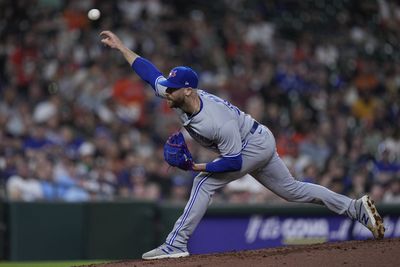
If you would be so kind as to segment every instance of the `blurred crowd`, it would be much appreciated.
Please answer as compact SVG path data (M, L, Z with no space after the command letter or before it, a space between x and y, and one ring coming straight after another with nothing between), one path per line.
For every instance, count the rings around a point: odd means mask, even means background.
M227 99L269 127L276 137L278 151L297 180L324 185L334 191L356 198L368 192L377 202L400 203L400 23L400 4L391 0L362 0L250 1L238 0L196 1L122 0L116 1L18 0L0 2L0 198L27 201L77 201L137 199L183 203L187 200L195 173L182 171L168 166L163 159L163 145L168 136L181 128L176 116L130 68L119 53L102 45L98 34L105 29L114 31L128 47L154 62L165 75L175 65L189 65L200 74L199 87ZM230 184L215 194L214 201L224 203L271 203L284 201L247 176ZM189 147L196 162L206 162L217 156L201 148L186 135ZM92 21L87 18L87 11L94 7L102 12L99 20Z

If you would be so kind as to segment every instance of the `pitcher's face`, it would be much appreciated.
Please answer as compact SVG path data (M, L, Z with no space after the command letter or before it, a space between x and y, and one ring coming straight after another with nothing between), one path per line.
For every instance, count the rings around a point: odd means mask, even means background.
M185 100L184 88L178 88L180 89L172 88L167 88L166 91L166 97L167 103L170 108L180 108L183 104Z

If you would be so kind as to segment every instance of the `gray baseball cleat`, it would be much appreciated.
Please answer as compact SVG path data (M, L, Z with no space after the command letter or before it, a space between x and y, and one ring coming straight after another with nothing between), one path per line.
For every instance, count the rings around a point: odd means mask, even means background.
M371 231L375 239L382 239L384 236L385 229L383 224L383 220L379 214L374 204L374 201L367 195L366 195L355 201L356 215L357 220Z
M148 260L158 259L169 258L176 258L189 256L189 253L186 248L181 248L169 245L165 243L161 245L161 246L143 254L141 259Z

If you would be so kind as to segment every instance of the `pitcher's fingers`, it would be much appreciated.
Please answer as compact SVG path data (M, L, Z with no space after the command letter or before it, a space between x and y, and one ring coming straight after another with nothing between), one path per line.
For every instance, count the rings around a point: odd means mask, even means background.
M103 31L98 35L103 36L101 35L110 36L110 34L111 32L107 30L105 31Z
M110 41L107 39L102 39L101 41L102 43L107 45L110 46L111 46Z

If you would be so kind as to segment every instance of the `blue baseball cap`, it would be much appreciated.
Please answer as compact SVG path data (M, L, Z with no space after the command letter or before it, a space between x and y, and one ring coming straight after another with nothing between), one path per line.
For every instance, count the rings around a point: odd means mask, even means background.
M173 68L170 72L168 78L165 80L158 83L166 87L179 89L178 88L190 87L193 88L197 88L198 82L198 77L195 71L194 72L191 68L184 66L180 66Z

